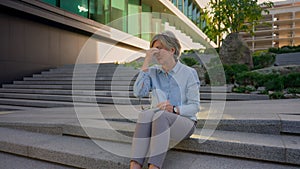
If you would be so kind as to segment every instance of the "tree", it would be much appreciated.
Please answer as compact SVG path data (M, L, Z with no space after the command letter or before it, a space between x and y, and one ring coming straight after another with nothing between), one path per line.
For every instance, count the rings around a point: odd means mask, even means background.
M219 48L224 35L229 33L236 32L244 31L253 34L253 30L254 26L258 25L263 16L263 12L267 14L270 12L266 9L273 7L273 2L264 2L258 5L258 0L210 0L209 5L205 8L202 17L203 20L205 18L207 25L204 29L204 33L206 33L210 39L216 40Z

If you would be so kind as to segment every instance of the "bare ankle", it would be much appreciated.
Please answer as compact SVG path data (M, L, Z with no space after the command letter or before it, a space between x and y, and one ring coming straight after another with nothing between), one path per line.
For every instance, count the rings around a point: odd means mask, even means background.
M152 164L150 164L149 167L149 169L160 169L160 168Z
M142 169L142 166L138 163L135 161L131 161L130 164L130 169Z

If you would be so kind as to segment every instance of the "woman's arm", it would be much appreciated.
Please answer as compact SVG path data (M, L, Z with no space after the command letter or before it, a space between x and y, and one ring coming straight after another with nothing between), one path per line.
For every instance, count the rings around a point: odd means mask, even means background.
M140 71L140 72L134 84L133 88L134 96L139 97L144 97L148 95L151 88L151 79L149 73L149 72Z
M200 82L197 75L196 71L192 71L192 76L188 79L190 79L187 83L187 85L185 91L186 91L185 95L187 100L186 104L179 106L179 111L180 115L189 117L193 116L198 112L200 111L200 89L199 91L200 86Z
M159 51L159 49L155 48L150 48L150 49L146 51L146 54L145 59L141 68L141 70L134 84L134 96L139 97L143 97L147 96L151 88L151 80L149 72L150 72L149 67L149 65L152 59L153 55L157 54Z

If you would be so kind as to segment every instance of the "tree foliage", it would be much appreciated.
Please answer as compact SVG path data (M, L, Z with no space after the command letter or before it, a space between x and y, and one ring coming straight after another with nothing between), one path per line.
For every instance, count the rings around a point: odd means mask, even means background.
M253 27L258 25L263 16L263 12L267 14L270 12L266 9L273 7L273 2L264 2L258 5L258 0L210 0L208 6L204 10L202 17L202 19L206 20L207 24L204 29L204 33L206 33L210 39L217 40L215 39L219 38L219 42L221 41L223 36L230 33L243 31L248 32L253 34ZM221 45L218 43L218 47Z

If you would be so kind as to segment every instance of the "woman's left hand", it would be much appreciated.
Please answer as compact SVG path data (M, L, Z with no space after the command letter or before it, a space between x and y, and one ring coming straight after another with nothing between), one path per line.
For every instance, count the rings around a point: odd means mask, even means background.
M158 108L161 110L165 110L169 112L173 112L173 105L170 104L169 100L168 100L164 102L161 102L157 105L157 109Z

